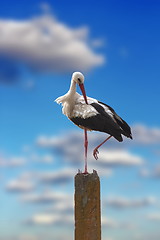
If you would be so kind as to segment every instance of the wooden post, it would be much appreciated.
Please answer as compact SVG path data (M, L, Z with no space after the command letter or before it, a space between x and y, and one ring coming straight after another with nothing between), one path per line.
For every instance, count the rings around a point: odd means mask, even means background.
M92 174L88 174L78 173L75 177L75 240L101 240L101 223L100 202L100 181L96 171L95 172L94 169Z

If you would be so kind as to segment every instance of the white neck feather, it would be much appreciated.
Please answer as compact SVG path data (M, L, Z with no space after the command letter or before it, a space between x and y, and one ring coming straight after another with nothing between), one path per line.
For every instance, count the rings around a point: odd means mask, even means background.
M71 82L70 87L68 91L65 95L60 97L55 100L58 104L62 103L62 107L63 105L62 111L67 117L71 117L74 105L76 93L76 83L72 78Z
M76 83L72 78L69 90L67 94L72 98L73 96L73 99L76 92Z

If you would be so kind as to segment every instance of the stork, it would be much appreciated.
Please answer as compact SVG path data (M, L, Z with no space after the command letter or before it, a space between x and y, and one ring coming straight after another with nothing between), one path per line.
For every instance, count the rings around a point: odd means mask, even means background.
M132 139L131 129L129 125L119 116L117 114L110 106L93 98L86 96L84 85L84 75L79 72L74 72L72 75L70 87L68 91L65 95L59 97L55 100L58 104L62 104L62 110L63 114L67 116L70 120L80 128L84 129L84 137L85 159L85 165L84 174L88 174L87 167L87 156L88 142L87 131L93 131L91 130L102 132L109 134L109 136L93 150L93 155L96 160L98 159L98 155L99 153L98 149L107 141L112 137L113 137L120 142L124 141L123 140L122 135ZM80 89L81 89L82 95L76 92L76 85L79 85Z

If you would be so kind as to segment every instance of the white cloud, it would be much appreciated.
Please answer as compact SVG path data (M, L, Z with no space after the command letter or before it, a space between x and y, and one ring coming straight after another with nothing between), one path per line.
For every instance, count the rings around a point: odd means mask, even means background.
M71 197L68 197L65 201L65 205L63 200L62 202L61 200L54 203L48 210L51 214L51 212L63 214L75 214L73 213L74 211L74 201L72 200L75 200Z
M19 235L18 240L36 240L41 239L37 237L29 234L25 234L24 236L24 234L20 236Z
M59 216L56 216L52 214L36 214L38 215L34 215L31 220L33 222L31 223L38 224L51 224L58 220L59 218Z
M24 171L23 173L22 171L19 177L20 180L23 181L30 181L34 179L35 181L37 179L37 175L38 175L36 171Z
M26 144L26 146L25 144L22 148L22 151L26 153L29 152L30 152L31 148L31 146Z
M47 190L40 193L36 193L26 194L21 197L21 200L24 202L34 203L47 204L53 203L59 201L66 201L66 199L70 198L70 195L64 193L51 191L52 190Z
M153 231L152 233L148 232L145 231L144 233L140 233L140 232L135 234L135 238L133 239L138 240L148 240L152 239L155 240L159 240L159 236L160 236L159 232L155 232Z
M89 31L87 27L80 28L76 29L69 27L65 24L60 22L49 14L41 17L21 21L15 20L9 20L1 19L0 22L0 53L3 53L3 56L6 56L25 63L33 68L43 71L64 72L68 72L78 70L84 71L104 63L104 56L94 52L94 51L91 47L91 42L89 45Z
M83 136L81 132L79 131L73 131L73 132L62 134L64 135L52 136L41 136L37 137L36 142L38 146L43 147L55 148L59 150L61 144L62 145L67 145L67 147L71 145L75 146L76 144L77 147L77 143L82 143L83 145ZM74 143L75 145L73 145Z
M140 172L140 176L145 177L149 177L150 175L150 173L148 169L144 168L142 168Z
M18 167L22 166L26 164L26 159L24 157L20 157L16 156L18 157L9 157L11 158L0 157L0 167Z
M27 224L36 225L60 225L58 226L63 225L73 225L73 215L66 215L46 213L42 213L40 214L36 214L31 217L31 218L26 221Z
M160 128L156 127L152 128L154 127L151 128L141 124L137 124L132 127L133 133L133 137L136 143L138 144L142 144L146 145L151 144L160 144Z
M144 160L140 157L130 153L128 151L122 150L101 150L98 162L100 163L98 164L113 166L125 166L140 165L142 164Z
M74 175L75 175L75 169L71 168L65 168L67 169L62 169L55 171L51 171L43 172L39 173L39 177L38 177L41 182L49 184L62 184L72 180Z
M6 186L6 190L10 192L25 192L32 191L34 188L34 184L32 182L25 180L19 179L17 180L13 180L9 181L9 182Z
M128 222L118 221L117 221L114 219L103 216L102 216L101 220L102 228L108 227L106 228L121 229L126 229L124 230L128 229L131 230L129 229L134 229L135 227L136 226L132 223L127 221Z
M107 199L105 204L108 206L108 205L114 208L124 209L125 208L136 208L143 207L155 204L156 202L156 198L154 197L148 197L136 199L130 199L122 197L111 197Z
M118 227L118 223L114 220L109 218L107 218L104 216L102 216L101 221L102 227L105 227L114 228Z
M148 215L148 219L155 221L160 221L160 212L155 212L157 213L152 213Z
M18 236L16 234L16 236L14 235L13 237L13 232L10 236L2 237L1 236L1 240L43 240L47 238L47 240L51 240L55 239L55 235L46 233L33 234L31 233L23 233ZM57 240L61 240L65 237L63 235L63 238L56 238Z
M113 238L108 238L110 237L103 239L105 240L113 240Z
M160 179L160 164L158 164L153 168L148 169L146 168L142 168L140 172L140 175L143 177L149 178Z
M33 161L39 162L43 163L50 164L54 162L53 155L49 154L39 155L35 153L33 153L30 155L30 159Z

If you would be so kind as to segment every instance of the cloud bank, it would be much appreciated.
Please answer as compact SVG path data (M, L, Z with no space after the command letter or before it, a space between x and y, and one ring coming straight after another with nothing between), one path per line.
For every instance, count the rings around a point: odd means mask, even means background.
M52 137L42 136L38 137L36 141L37 145L42 148L49 148L53 150L60 155L64 159L67 161L75 164L76 163L82 162L84 158L83 141L83 134L77 131L78 132L70 132L68 135L67 133L62 136L50 136ZM106 150L104 145L99 151L100 152L98 161L95 161L95 160L92 155L93 147L94 147L98 144L97 141L101 142L102 140L102 134L98 133L98 134L91 133L90 135L89 133L89 147L88 158L92 165L93 167L98 166L102 168L105 167L128 166L136 166L140 165L144 163L144 159L141 157L131 153L127 150L113 147L109 149ZM110 144L106 143L106 148ZM77 152L79 152L78 156L77 157Z

